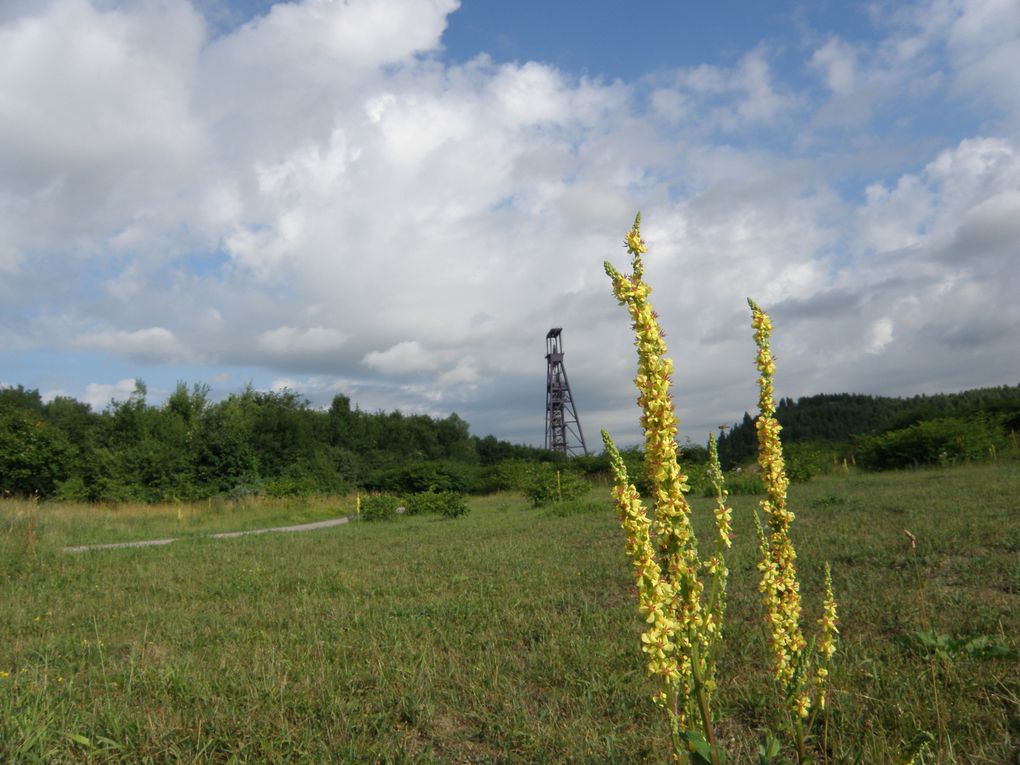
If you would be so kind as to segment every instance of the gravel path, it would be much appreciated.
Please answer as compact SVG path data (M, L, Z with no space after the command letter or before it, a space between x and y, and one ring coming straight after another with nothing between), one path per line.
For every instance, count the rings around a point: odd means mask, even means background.
M303 532L333 527L349 522L349 517L344 517L296 525L256 529L232 532L223 532L205 535L210 538L221 539L275 532ZM177 538L168 538L164 539L87 545L65 547L63 552L78 553L92 550L155 546L167 545L179 540ZM197 537L187 537L192 539Z

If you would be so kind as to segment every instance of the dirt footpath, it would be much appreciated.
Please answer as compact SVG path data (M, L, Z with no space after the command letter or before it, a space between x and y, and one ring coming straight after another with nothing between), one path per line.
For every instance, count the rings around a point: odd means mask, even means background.
M232 532L224 532L185 538L190 539L205 537L217 539L229 538L274 532L302 532L328 528L346 523L351 519L344 517L302 524L287 526L256 529ZM181 538L167 538L165 539L73 546L64 548L64 552L73 553L79 553L93 550L168 545Z

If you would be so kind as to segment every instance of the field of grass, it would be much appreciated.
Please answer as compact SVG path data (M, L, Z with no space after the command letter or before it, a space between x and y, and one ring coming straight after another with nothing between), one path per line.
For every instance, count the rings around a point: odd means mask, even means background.
M351 512L351 499L113 508L4 502L0 511L0 762L662 763L669 747L658 711L651 704L637 637L640 632L621 532L604 491L588 513L531 508L515 494L475 499L463 518L407 517L388 523L354 523L317 532L211 540L198 534L321 519ZM823 560L831 560L843 638L836 656L827 761L891 764L919 733L930 732L937 744L919 763L1020 763L1020 464L1004 463L939 470L829 476L791 489L807 619L816 619ZM740 763L749 761L772 704L754 566L753 497L736 497L726 651L720 662L721 731ZM172 546L63 554L64 545L185 536ZM694 499L704 537L708 535L709 500Z

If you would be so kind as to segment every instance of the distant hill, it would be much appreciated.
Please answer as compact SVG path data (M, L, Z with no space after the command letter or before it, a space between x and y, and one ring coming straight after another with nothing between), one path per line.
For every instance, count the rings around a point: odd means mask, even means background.
M820 394L797 399L783 398L778 403L776 416L783 428L782 437L785 444L812 442L849 443L863 436L872 436L908 428L921 422L951 418L966 419L982 414L1000 418L1008 430L1020 430L1020 385L975 389L956 393L925 395L903 398L844 393L836 394ZM719 456L725 466L733 466L753 459L757 449L754 422L750 413L745 413L744 418L719 439Z

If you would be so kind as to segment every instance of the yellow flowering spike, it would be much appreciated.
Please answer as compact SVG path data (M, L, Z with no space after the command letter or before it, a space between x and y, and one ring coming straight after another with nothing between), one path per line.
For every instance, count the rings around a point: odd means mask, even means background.
M718 622L704 614L702 569L690 520L690 507L683 493L688 490L687 477L678 464L676 435L679 427L670 393L673 362L667 357L664 337L649 299L651 287L643 281L642 255L648 250L641 236L639 214L624 241L632 260L632 274L624 275L606 261L605 267L618 302L629 309L638 355L638 366L634 381L639 393L637 401L642 410L641 423L645 438L645 471L654 489L649 499L653 506L652 518L647 517L633 486L628 483L621 460L613 459L616 486L613 490L625 529L629 524L627 547L639 581L639 601L650 627L643 638L643 649L649 657L649 672L660 677L667 688L672 723L685 726L696 710L694 694L704 694L708 649L718 633ZM649 568L654 566L658 574L657 586ZM608 436L604 435L608 451L613 454Z
M667 612L676 595L675 587L662 577L649 530L652 526L636 488L630 481L622 458L608 433L603 429L602 436L614 478L614 486L612 491L626 539L626 551L631 561L633 574L638 590L639 611L649 626L641 636L642 650L647 655L647 670L649 675L660 678L674 699L685 678L675 656L679 624Z
M775 677L784 688L793 713L799 719L808 718L812 704L811 682L819 710L825 708L829 660L835 652L838 619L828 563L825 570L825 591L822 616L818 621L820 633L816 657L805 654L807 646L801 627L801 602L795 562L796 554L789 536L789 528L795 516L787 507L788 484L779 434L782 428L775 417L774 384L775 365L770 346L772 323L768 315L752 300L748 298L757 349L756 365L759 372L759 416L755 422L758 440L758 462L767 494L760 504L767 521L768 535L754 516L759 542L758 568L761 574L759 589L763 596L773 653ZM819 665L811 673L810 662L821 656Z
M634 380L639 392L638 403L642 410L641 424L645 434L645 458L647 474L655 487L653 532L664 558L662 562L667 571L696 569L697 554L694 537L689 522L690 508L683 493L689 489L687 478L678 464L676 436L678 424L669 390L673 368L673 362L665 356L667 349L656 315L648 299L651 288L640 279L641 265L640 253L645 249L640 240L639 217L628 236L628 242L634 242L634 274L628 277L621 274L607 261L605 268L613 283L613 291L619 302L627 307L631 317L638 353L638 370ZM701 590L696 577L686 577L682 589L692 616L697 612L696 602Z
M718 545L720 549L730 549L732 542L732 508L727 506L728 492L725 487L725 481L718 455L718 450L715 435L710 433L708 447L709 459L708 463L709 475L716 501L715 515Z
M816 680L818 703L820 709L826 709L826 699L828 668L831 658L835 654L838 637L838 622L837 605L833 594L830 565L826 561L825 568L825 584L824 589L823 612L818 622L820 630L820 638L818 648L821 664L816 670Z
M758 444L758 462L767 497L759 502L769 528L768 545L760 547L759 568L762 574L761 588L767 612L776 678L794 700L794 712L799 715L805 707L792 687L801 656L807 645L801 629L801 602L795 562L796 554L788 533L794 515L787 508L787 479L779 434L781 427L774 416L775 411L773 378L775 367L770 347L772 323L767 314L752 300L748 299L752 314L752 323L757 350L756 366L759 372L759 415L755 422Z
M729 549L732 543L731 508L725 503L728 497L715 438L711 433L708 444L708 474L715 495L716 505L714 512L716 527L716 553L704 563L705 570L711 575L711 588L706 609L703 641L709 646L705 664L705 683L710 692L715 686L715 662L722 639L722 627L726 606L726 591L729 573L725 558L725 551Z
M640 211L636 215L634 223L631 229L625 237L624 245L628 252L632 257L632 264L633 276L635 281L640 281L643 276L643 266L640 255L647 252L647 248L640 234L640 226L641 220Z

